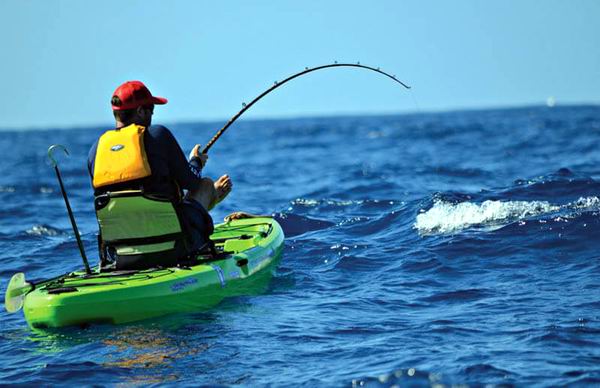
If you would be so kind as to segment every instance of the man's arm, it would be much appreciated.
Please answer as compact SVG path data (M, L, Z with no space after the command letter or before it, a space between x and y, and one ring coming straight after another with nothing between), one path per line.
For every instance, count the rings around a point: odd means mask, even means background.
M201 181L201 166L188 162L181 148L172 133L165 127L161 126L157 126L158 135L161 145L165 147L167 152L169 171L171 175L182 189L193 190L197 189Z
M93 145L92 145L88 154L88 162L87 160L88 172L89 174L91 179L93 180L94 166L96 153L97 151L98 140L96 140Z

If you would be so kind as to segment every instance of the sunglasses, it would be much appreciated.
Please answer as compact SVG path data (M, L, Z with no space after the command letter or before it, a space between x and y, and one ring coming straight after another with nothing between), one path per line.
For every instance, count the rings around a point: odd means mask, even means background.
M150 114L153 114L154 110L154 105L146 105L148 106L143 106L143 109L150 112Z

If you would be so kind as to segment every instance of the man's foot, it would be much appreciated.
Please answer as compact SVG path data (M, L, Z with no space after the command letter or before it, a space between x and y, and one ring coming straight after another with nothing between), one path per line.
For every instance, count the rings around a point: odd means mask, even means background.
M228 175L223 175L218 179L214 182L214 186L216 194L213 202L210 207L211 209L227 197L227 195L231 192L233 185L231 180Z
M224 221L227 222L238 219L255 218L269 217L271 216L257 215L256 215L244 212L234 212L224 218Z

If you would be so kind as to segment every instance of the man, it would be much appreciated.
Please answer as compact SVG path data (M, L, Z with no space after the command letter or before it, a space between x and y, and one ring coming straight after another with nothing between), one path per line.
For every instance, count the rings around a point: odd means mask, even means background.
M166 127L152 124L152 117L155 105L167 104L167 99L153 96L145 85L139 81L128 81L117 88L113 94L111 101L117 132L124 132L132 127L137 127L140 134L141 149L138 153L143 160L141 164L146 165L147 173L140 175L136 173L127 177L127 171L122 173L114 164L118 154L123 155L125 151L117 152L126 147L121 145L103 153L97 160L98 145L102 138L98 139L90 149L88 160L88 167L96 196L111 192L141 188L146 193L171 198L176 202L193 242L193 250L199 250L205 246L209 236L213 230L213 223L208 211L225 198L232 191L232 181L227 174L214 181L200 174L208 159L208 155L200 153L200 145L196 145L190 154L189 162L172 134ZM107 174L106 170L118 170L119 179L102 181ZM187 190L185 197L179 202L183 190Z

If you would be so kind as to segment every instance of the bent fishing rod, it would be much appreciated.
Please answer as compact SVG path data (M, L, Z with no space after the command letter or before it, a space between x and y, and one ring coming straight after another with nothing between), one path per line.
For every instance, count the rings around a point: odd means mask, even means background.
M244 103L242 105L242 109L231 118L213 137L207 144L202 151L205 155L213 145L234 122L252 106L268 94L286 83L294 79L312 72L328 68L341 67L348 67L361 68L379 73L391 79L407 89L411 87L397 79L395 75L392 75L380 69L358 63L336 63L314 67L312 68L307 67L302 71L294 74L279 82L275 81L273 85L255 98L248 104Z

